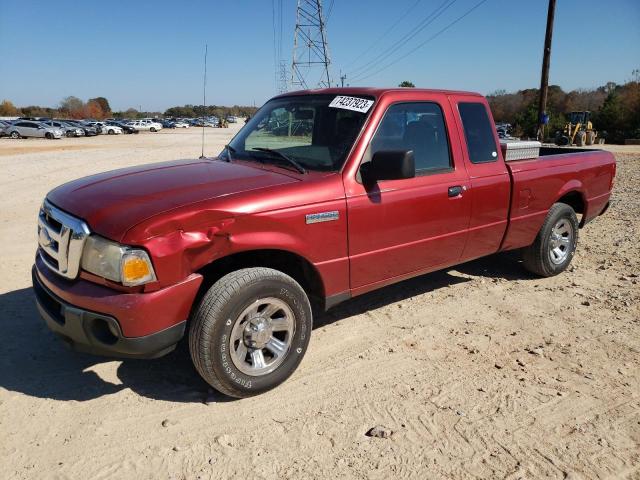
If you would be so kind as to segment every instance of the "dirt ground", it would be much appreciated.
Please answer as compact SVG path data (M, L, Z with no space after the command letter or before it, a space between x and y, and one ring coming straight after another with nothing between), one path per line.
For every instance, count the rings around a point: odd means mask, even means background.
M0 186L3 204L0 214L0 312L2 345L0 360L0 478L116 479L303 478L373 478L640 479L640 220L640 147L615 147L619 170L611 210L581 231L578 250L570 271L551 279L537 279L524 272L514 255L498 255L408 281L352 300L316 319L309 351L297 372L277 390L249 399L234 402L211 392L195 372L184 349L155 361L112 361L68 351L46 328L35 310L30 283L30 270L36 246L36 214L46 192L57 185L80 176L124 166L200 155L200 130L164 131L154 134L47 141L0 139ZM228 130L207 130L206 154L216 154L236 127ZM371 438L364 434L378 424L393 433L387 438Z

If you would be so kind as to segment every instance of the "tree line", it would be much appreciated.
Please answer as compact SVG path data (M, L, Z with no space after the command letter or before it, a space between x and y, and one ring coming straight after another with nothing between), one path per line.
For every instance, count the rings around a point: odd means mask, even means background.
M565 126L568 112L591 110L594 127L609 143L621 143L628 138L640 138L640 70L634 70L632 79L621 85L611 82L591 90L582 89L566 92L558 85L549 86L547 109L549 116L549 123L547 127L547 136L551 138ZM163 116L162 112L144 112L131 108L124 111L113 112L106 97L97 97L89 99L85 102L77 97L70 96L63 99L56 108L36 106L17 107L7 99L0 103L0 116L16 116L70 118L91 118L100 120L106 118L138 118ZM512 134L521 137L535 137L538 119L537 106L539 89L525 89L511 94L501 89L487 96L494 118L498 122L507 122L513 126ZM253 116L257 110L256 107L235 105L230 107L214 105L188 105L169 107L164 113L164 117L182 117L193 118L205 116L213 116L224 118L229 115L244 117ZM399 86L414 87L413 83L406 81Z
M253 116L257 110L257 107L235 105L230 107L213 105L204 107L203 105L193 105L175 106L167 109L164 113L160 112L139 111L133 107L123 111L112 111L108 101L105 97L90 98L86 102L75 96L64 97L57 107L52 108L33 105L21 107L16 107L10 100L5 100L0 103L0 116L17 117L38 117L79 119L88 118L99 120L107 118L129 118L164 117L180 117L193 118L205 116L216 116L221 119L229 115L244 117Z
M550 119L546 130L548 139L552 139L557 131L562 130L568 120L567 115L572 111L590 111L594 128L598 131L598 135L605 138L608 143L623 143L625 139L640 137L640 71L633 72L635 78L621 85L611 82L591 90L582 89L566 92L558 85L549 86L547 108ZM537 108L539 89L526 89L511 93L497 91L487 96L494 118L498 122L507 122L513 126L512 135L522 137L535 137L538 119Z

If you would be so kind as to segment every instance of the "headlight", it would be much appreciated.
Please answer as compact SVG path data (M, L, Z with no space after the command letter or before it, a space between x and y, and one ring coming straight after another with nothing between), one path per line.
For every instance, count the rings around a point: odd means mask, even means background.
M95 235L91 235L87 239L84 247L81 264L83 269L89 272L113 281L119 282L126 286L133 286L145 284L157 280L148 254L143 250L127 247Z

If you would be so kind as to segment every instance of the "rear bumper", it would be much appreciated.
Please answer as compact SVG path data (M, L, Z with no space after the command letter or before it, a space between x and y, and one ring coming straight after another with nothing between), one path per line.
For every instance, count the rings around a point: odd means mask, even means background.
M38 310L49 328L76 350L113 357L156 358L173 350L176 344L184 335L186 320L202 279L200 275L193 275L184 282L156 292L131 294L118 292L82 279L72 282L59 278L37 259L31 273Z

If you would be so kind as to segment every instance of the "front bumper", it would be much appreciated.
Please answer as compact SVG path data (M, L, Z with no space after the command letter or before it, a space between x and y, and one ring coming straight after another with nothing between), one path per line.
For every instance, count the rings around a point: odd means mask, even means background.
M38 310L50 329L76 350L94 354L115 357L156 358L172 351L185 332L186 320L202 279L200 275L193 275L181 283L152 293L121 293L82 279L71 282L54 275L38 257L32 271L33 286Z

